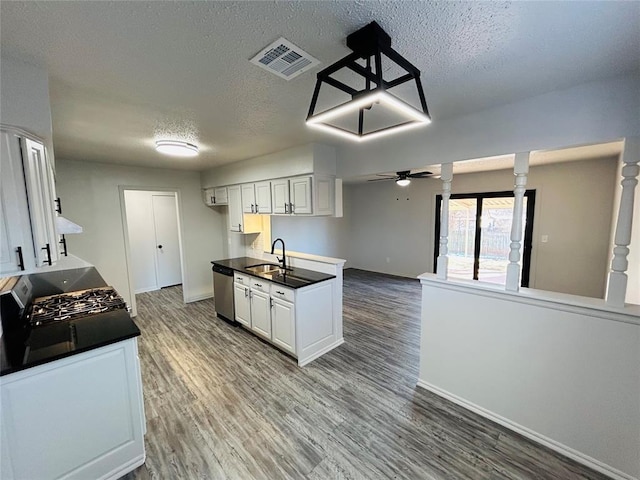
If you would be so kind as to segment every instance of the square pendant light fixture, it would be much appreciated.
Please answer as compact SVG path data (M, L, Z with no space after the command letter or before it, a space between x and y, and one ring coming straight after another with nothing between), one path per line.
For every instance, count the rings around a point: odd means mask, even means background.
M306 122L310 126L356 141L367 140L426 125L431 122L420 79L420 71L403 57L391 48L391 38L375 21L347 36L347 46L354 52L316 74L317 80ZM331 86L349 95L351 100L320 112L316 112L319 94L323 83ZM414 80L420 108L418 108L390 93L390 89ZM391 80L384 78L383 59L386 63L391 62L387 71L400 68L404 73ZM357 85L349 85L335 76L345 68L353 78L355 73ZM372 128L366 125L367 118L372 117L374 110L377 114L375 124ZM380 118L392 119L381 123Z

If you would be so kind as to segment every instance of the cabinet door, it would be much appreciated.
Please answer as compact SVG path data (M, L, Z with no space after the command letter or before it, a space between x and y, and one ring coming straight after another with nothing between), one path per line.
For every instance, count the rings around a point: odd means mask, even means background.
M295 315L294 304L277 298L272 298L272 306L271 310L272 316L272 339L273 343L282 349L295 355L296 351L295 344Z
M290 179L290 192L291 204L290 213L299 214L313 214L312 205L312 179L309 175L302 177L298 177Z
M272 214L272 201L271 186L271 182L268 181L266 182L255 183L255 190L257 213L264 214Z
M25 138L22 143L22 149L25 178L34 245L36 256L36 266L43 266L50 265L56 262L58 258L58 241L55 226L55 194L53 172L46 157L44 144Z
M255 208L256 201L255 197L255 193L254 184L246 184L241 186L242 206L242 213L256 213Z
M271 332L270 299L269 294L256 290L250 290L251 308L251 319L252 323L251 328L255 333L268 339L271 339Z
M330 177L315 177L314 192L315 196L314 201L314 215L334 215L334 202L335 204L334 185L335 180Z
M243 231L243 216L241 200L241 193L240 186L232 186L228 188L228 204L230 231L241 232Z
M235 316L235 320L243 325L251 328L251 316L249 292L249 288L241 284L234 283L234 296Z
M285 214L289 213L289 179L280 179L271 181L272 199L272 212L275 214Z
M227 187L215 187L213 192L213 196L214 202L217 205L222 205L227 204L228 200L228 196Z
M205 189L203 193L204 199L204 203L209 206L211 206L215 205L215 201L214 190L213 188L208 188L210 189Z
M35 267L34 260L33 241L31 237L31 232L23 172L19 140L16 136L2 131L0 139L0 239L0 273L12 273ZM23 261L19 262L21 254Z

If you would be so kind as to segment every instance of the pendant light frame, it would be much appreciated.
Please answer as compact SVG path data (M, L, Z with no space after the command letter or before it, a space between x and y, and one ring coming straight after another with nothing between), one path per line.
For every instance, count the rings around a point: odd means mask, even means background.
M317 80L308 113L306 124L358 141L366 140L408 129L425 125L431 121L423 89L420 80L420 71L391 47L391 38L375 21L347 36L347 45L354 52L316 74ZM406 117L408 121L365 133L364 128L364 110L377 103L384 104ZM324 83L350 95L352 100L319 113L315 111L320 89ZM420 110L402 100L387 90L410 81L415 82L421 108ZM335 73L343 68L347 68L365 79L365 86L364 90L358 90L332 77ZM343 115L358 110L358 128L355 132L327 123L328 120L342 116ZM383 76L382 61L382 54L408 73L391 80L385 80ZM366 67L356 62L360 59L365 59Z

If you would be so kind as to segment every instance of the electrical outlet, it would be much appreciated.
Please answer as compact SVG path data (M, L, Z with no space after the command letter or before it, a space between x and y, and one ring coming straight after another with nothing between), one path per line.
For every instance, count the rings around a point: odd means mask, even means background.
M547 243L549 238L548 235L542 235L541 238L541 242L543 243Z

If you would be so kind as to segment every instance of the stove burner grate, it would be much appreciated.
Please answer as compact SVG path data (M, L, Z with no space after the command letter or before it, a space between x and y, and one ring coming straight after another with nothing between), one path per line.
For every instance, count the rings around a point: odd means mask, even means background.
M104 287L38 298L34 300L31 311L30 320L31 325L36 326L62 321L84 316L106 312L118 309L125 309L126 305L124 301L112 287Z

